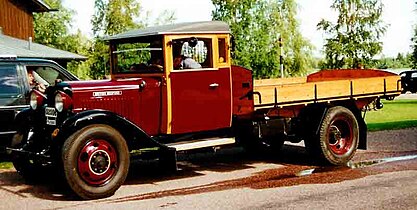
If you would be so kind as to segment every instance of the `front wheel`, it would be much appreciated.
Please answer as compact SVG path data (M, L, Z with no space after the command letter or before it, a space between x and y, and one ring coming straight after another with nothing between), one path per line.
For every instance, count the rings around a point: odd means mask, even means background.
M310 152L325 162L335 165L345 165L348 161L352 159L357 149L359 141L359 128L358 123L353 113L349 109L339 106L329 108L319 128L319 135L307 140L306 145Z
M128 147L122 135L117 130L107 125L97 124L88 126L78 131L69 137L65 142L62 149L62 159L65 176L69 186L77 195L84 199L97 199L112 196L125 180L127 176L130 162L129 152Z

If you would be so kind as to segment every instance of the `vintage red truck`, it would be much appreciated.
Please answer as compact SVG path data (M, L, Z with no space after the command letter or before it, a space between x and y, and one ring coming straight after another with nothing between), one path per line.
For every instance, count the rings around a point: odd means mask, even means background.
M366 149L366 136L367 128L361 112L371 107L382 108L380 99L392 99L401 93L400 76L391 73L377 70L331 70L321 71L302 78L254 80L250 70L231 64L231 33L227 23L216 21L159 26L131 31L106 38L110 47L110 79L97 81L79 81L59 82L54 86L48 87L45 93L33 90L30 99L31 108L20 113L15 121L19 128L10 149L15 167L20 174L28 178L47 165L53 165L64 174L69 187L83 199L95 199L113 195L125 180L129 169L131 158L157 158L166 168L176 169L176 156L177 152L234 145L243 145L250 148L260 145L278 148L286 141L297 142L304 141L313 158L329 164L342 165L350 161L357 149Z

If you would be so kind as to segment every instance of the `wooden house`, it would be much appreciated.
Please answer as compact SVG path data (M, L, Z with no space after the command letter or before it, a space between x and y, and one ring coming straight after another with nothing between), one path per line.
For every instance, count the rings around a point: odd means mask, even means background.
M65 67L67 62L74 60L86 60L86 57L69 52L52 48L32 42L36 38L34 34L34 24L33 13L56 11L40 0L0 0L0 54L15 55L18 57L29 58L39 58L55 60Z

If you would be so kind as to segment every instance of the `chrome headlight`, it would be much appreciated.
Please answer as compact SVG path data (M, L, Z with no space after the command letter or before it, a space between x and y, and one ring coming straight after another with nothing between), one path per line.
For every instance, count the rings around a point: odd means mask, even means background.
M55 96L55 107L58 112L62 112L64 108L64 102L62 97L60 93L57 93Z
M58 112L62 112L63 110L67 110L71 108L72 108L72 98L65 93L59 90L55 96L55 107Z
M35 110L40 106L42 105L45 98L45 96L43 94L36 90L32 90L34 91L31 91L30 96L30 107L34 110Z

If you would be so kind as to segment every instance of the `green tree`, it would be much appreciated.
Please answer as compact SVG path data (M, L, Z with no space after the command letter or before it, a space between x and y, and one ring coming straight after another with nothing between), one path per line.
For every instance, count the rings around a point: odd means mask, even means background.
M34 20L35 42L64 50L74 51L77 45L73 46L68 46L66 43L66 39L69 38L69 33L68 28L71 26L73 11L63 7L60 0L45 0L45 3L49 5L50 7L59 10L55 12L34 13Z
M387 27L383 22L381 18L383 9L383 5L380 0L334 0L331 8L339 12L336 24L323 19L318 23L317 27L319 30L323 30L328 37L325 42L324 49L326 57L326 68L343 68L350 67L355 68L361 65L367 65L371 63L373 57L382 51L382 43L380 39L385 32Z
M95 12L91 21L93 26L94 42L90 49L89 58L90 70L89 75L95 79L104 78L109 72L110 67L109 64L109 50L107 44L102 39L103 36L113 35L135 28L143 27L134 20L139 19L140 9L140 4L134 0L95 0Z
M59 10L54 12L40 13L34 13L34 20L35 42L59 49L83 55L87 54L87 51L89 43L88 39L79 31L75 34L70 34L69 29L71 27L73 11L62 6L61 0L45 0L45 3L49 5L50 7ZM67 68L67 69L77 75L79 78L84 79L88 78L87 73L90 70L81 62L69 62Z
M211 0L215 8L212 12L212 20L221 20L226 22L230 25L235 41L235 50L232 55L234 64L240 65L253 70L255 78L264 78L280 76L279 60L280 52L278 40L280 36L283 38L285 60L285 72L287 76L304 74L312 62L311 51L312 47L299 31L299 24L296 18L296 14L297 6L294 0L284 0L280 1L264 0Z
M411 67L414 69L417 69L417 25L415 25L414 28L414 32L413 36L411 40L412 42L412 46L411 46L413 51L412 52L410 59L411 63Z
M93 31L95 37L117 34L131 29L140 27L137 22L133 21L139 17L140 11L140 4L135 0L95 0L95 12L92 19Z

